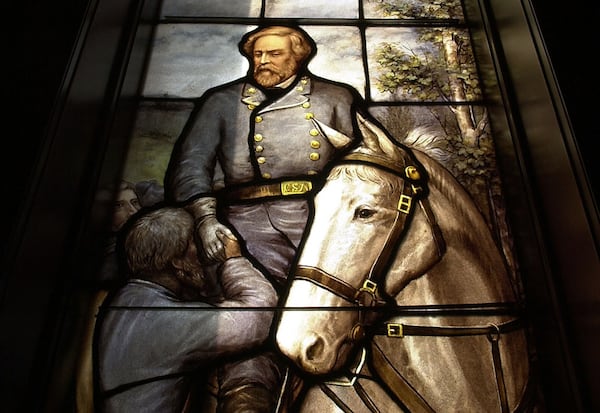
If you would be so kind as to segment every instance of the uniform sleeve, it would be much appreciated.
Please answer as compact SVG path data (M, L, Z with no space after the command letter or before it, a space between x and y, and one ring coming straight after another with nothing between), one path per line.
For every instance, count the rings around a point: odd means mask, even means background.
M217 149L220 143L220 121L221 115L218 109L217 99L214 95L205 98L197 104L175 145L172 153L165 177L165 194L167 199L177 202L184 202L197 195L209 193L212 189L215 167L217 159Z
M363 104L363 99L357 91L348 85L339 83L337 86L327 85L325 93L334 104L334 110L335 114L333 123L324 127L320 125L326 134L331 143L338 149L344 149L357 142L361 134L356 130L354 121L357 109Z
M258 269L253 266L250 261L243 257L237 257L226 260L221 268L221 282L226 300L220 305L227 307L270 307L276 305L277 299L276 293L271 284Z
M262 344L268 337L274 313L272 309L266 310L256 309L256 307L274 307L277 303L277 295L272 285L245 257L227 259L222 268L221 280L225 300L218 305L222 307L237 307L232 311L219 310L219 319L217 325L215 345L222 353L238 352L243 349L249 349ZM245 311L243 307L251 308Z
M270 283L244 257L228 259L222 267L222 279L225 299L218 308L201 302L183 302L159 289L132 287L120 293L119 298L113 305L132 309L123 310L109 309L100 323L99 348L99 368L101 372L103 389L109 389L126 383L188 371L202 367L209 363L253 349L264 343L268 336L273 317L273 310L244 310L239 307L255 307L274 306L277 301L276 293Z

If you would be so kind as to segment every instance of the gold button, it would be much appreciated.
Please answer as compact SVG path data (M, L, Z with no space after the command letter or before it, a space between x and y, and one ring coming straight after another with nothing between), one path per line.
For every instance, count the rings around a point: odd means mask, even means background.
M309 156L312 161L316 161L320 159L320 157L319 153L314 152L309 155Z
M296 91L302 92L304 89L302 86L298 86L297 88L296 86Z
M309 134L312 136L317 136L319 135L319 131L318 130L313 128L313 130L312 128L309 132Z
M311 148L316 149L320 148L321 145L319 141L315 140L312 140L310 143Z
M303 108L310 108L311 105L310 102L304 102L302 105Z
M263 164L266 163L266 158L261 156L262 157L258 157L257 160L257 161L259 164Z
M258 123L262 122L263 120L264 119L260 116L256 116L255 118L255 122Z
M318 174L318 172L314 170L310 170L306 173L309 175L314 175Z
M306 112L308 113L305 113L305 119L308 120L312 119L314 118L314 114L310 112Z
M262 174L262 177L266 179L270 179L271 178L271 174L270 173L266 173L266 172Z
M249 110L253 110L257 107L256 106L252 104L248 104L247 107Z
M247 89L247 93L252 94L256 93L256 89L252 87L251 87Z
M259 145L255 147L255 151L257 152L261 152L265 149L261 146Z
M306 77L302 77L301 82L303 84L307 84L308 82L308 78Z
M257 142L261 142L263 140L263 136L260 134L255 134L254 137L254 141Z

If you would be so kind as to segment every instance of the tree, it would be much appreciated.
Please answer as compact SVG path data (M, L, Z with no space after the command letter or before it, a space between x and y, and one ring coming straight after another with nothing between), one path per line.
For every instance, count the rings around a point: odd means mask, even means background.
M421 17L439 19L443 19L456 18L462 16L462 5L460 0L404 0L396 3L392 3L382 0L366 0L370 3L375 4L375 8L385 17L391 17L403 19L409 19L417 17Z
M481 99L481 90L479 86L479 79L467 32L460 29L443 27L423 30L419 32L418 39L420 47L413 49L399 43L383 42L376 47L374 56L378 65L380 74L376 80L376 86L380 92L392 94L392 99L398 101L414 100L429 102L445 101L454 115L457 128L449 128L446 121L431 111L438 120L457 156L452 168L457 175L479 176L486 175L493 166L493 148L489 132L487 110L478 110L476 106L467 103ZM381 5L388 4L382 1Z
M435 106L430 106L431 114L446 135L447 147L453 154L452 160L445 164L475 199L499 239L512 269L516 269L512 255L508 227L505 221L504 205L500 191L500 185L495 162L495 156L486 107L469 103L482 99L476 62L471 48L468 31L455 27L439 27L418 29L418 47L414 48L395 42L382 42L375 48L374 56L380 72L375 84L380 92L390 94L394 101L446 102L455 119L452 126ZM446 19L462 16L462 6L460 1L446 0L406 0L397 4L383 0L366 0L376 4L376 8L383 16L405 19L423 18Z

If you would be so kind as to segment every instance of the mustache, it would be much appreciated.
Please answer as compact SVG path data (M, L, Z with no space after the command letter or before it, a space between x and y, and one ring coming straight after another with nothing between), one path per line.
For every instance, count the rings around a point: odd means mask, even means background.
M278 68L268 63L264 64L262 64L256 67L255 69L255 73L267 71L277 74L280 74L281 72Z

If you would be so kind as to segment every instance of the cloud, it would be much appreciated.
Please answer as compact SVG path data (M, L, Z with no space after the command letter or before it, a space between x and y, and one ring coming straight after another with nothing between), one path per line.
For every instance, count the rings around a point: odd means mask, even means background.
M233 80L242 76L247 72L248 64L245 58L239 53L238 44L243 34L253 28L243 25L221 25L163 24L158 27L154 46L148 68L146 81L143 92L145 96L198 97L209 88Z
M308 0L298 1L276 0L272 0L267 3L265 14L266 17L302 17L309 18L311 17L324 18L330 17L335 18L358 18L358 0L338 0L334 1L328 0Z
M262 0L170 0L163 2L161 13L162 16L185 16L190 17L194 16L209 17L259 17Z

